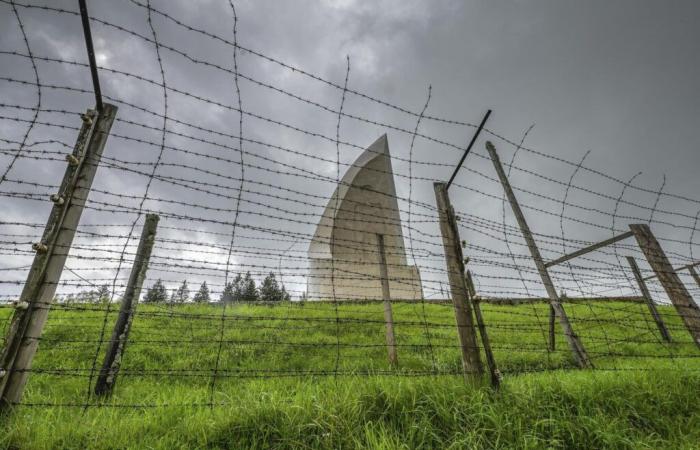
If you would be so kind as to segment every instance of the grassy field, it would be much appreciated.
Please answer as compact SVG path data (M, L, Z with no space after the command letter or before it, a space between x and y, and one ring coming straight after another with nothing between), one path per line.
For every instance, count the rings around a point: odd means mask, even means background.
M387 365L381 305L283 304L275 306L174 306L139 305L114 396L104 401L88 395L91 369L103 356L96 350L104 324L108 340L116 314L96 305L61 306L51 312L21 407L1 419L0 448L17 448L425 448L700 448L700 354L672 308L659 307L675 341L663 344L644 304L602 302L566 305L568 313L597 369L582 371L574 368L564 337L558 334L556 352L546 352L547 305L482 306L496 359L505 380L497 393L481 382L467 383L457 374L461 365L451 306L402 303L394 305L399 361L398 369ZM6 323L10 310L2 308L2 323Z

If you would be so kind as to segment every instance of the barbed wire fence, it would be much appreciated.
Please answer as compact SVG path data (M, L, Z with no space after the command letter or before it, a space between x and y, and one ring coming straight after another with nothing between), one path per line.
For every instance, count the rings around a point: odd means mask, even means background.
M350 57L338 83L240 43L234 2L225 4L229 27L219 31L140 0L121 1L117 7L143 18L143 24L93 11L61 8L32 2L0 0L0 7L14 16L17 40L1 50L0 160L4 166L0 189L5 214L0 223L0 310L3 320L2 398L6 405L92 407L213 406L232 403L231 390L245 380L359 376L479 376L488 369L495 385L501 376L551 370L699 370L700 314L693 299L700 291L694 256L700 201L671 192L665 176L656 190L586 166L586 156L574 162L525 145L532 126L519 141L507 138L493 127L431 115L431 87L424 102L414 110L353 89ZM388 193L343 182L343 173L360 168L355 159L382 133L390 135L390 172L369 169L395 180L400 233L384 234L376 247L365 238L347 238L387 224L387 217L362 200L349 200L359 213L351 225L335 224L324 244L369 255L363 262L333 257L328 275L317 281L329 298L306 299L312 243L327 207L338 213L338 191L351 188L381 196ZM257 281L276 273L289 300L255 298L235 302L228 289L238 274ZM38 24L78 24L82 17L86 26L75 42L47 45ZM399 275L397 258L408 258L421 275L418 299L395 298L390 290L414 285L414 280ZM126 67L109 63L133 47L147 49L153 59ZM174 295L161 302L138 302L157 281ZM359 285L382 286L382 299L351 293ZM101 53L92 51L91 30L103 42L116 43ZM186 286L205 288L209 297L190 302ZM181 402L171 400L170 391L188 389ZM88 61L79 58L88 42Z

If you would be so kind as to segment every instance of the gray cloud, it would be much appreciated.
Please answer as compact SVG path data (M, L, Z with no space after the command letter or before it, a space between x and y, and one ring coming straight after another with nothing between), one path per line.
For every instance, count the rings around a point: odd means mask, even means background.
M700 9L695 2L586 2L330 1L319 2L237 1L240 44L342 85L347 54L351 57L350 88L418 113L432 84L428 115L475 123L489 107L495 109L488 128L516 142L531 123L536 123L524 146L572 162L592 151L577 174L569 191L563 225L567 237L591 242L605 238L628 223L648 220L656 203L653 226L678 264L698 253L694 219L699 203L628 187L620 204L623 184L592 173L597 170L624 181L641 171L632 186L656 191L666 174L664 192L695 199L698 190L700 95L696 86L700 70L696 58L700 33L695 25ZM157 176L190 180L185 183L208 191L188 189L159 178L153 181L145 208L170 214L203 217L211 222L183 221L165 216L159 236L194 244L167 243L156 249L156 258L178 257L206 270L153 266L148 278L168 279L170 287L186 276L192 285L206 279L220 290L241 173L238 149L238 113L230 108L238 104L233 78L232 46L183 28L156 14L151 18L159 41L224 71L160 48L168 87L217 102L219 106L168 90L168 117L168 130L197 138L166 134L166 146L226 159L216 160L166 148ZM336 144L244 115L243 136L315 156L321 160L245 141L246 173L232 270L282 270L289 287L302 290L305 247L336 179ZM453 190L453 203L465 218L462 237L475 246L470 252L481 291L498 296L524 291L517 271L499 266L512 260L477 248L506 253L501 230L501 190L484 149L485 137L481 139L456 182L467 187ZM512 184L540 196L518 191L522 203L542 210L525 209L534 231L553 237L540 236L546 258L563 252L559 214L567 183L577 167L522 150L515 159ZM79 17L17 6L34 55L85 62ZM337 116L239 78L244 110L335 139ZM92 26L100 65L161 82L153 43L95 22ZM105 157L136 163L155 163L161 138L162 118L121 104L118 117L152 128L116 122ZM408 162L411 135L343 117L339 137L359 147L340 145L340 176L359 153L379 135L388 131L399 197L409 196ZM337 110L342 92L247 53L238 52L239 72ZM461 151L418 137L413 150L413 160L446 165L413 164L412 200L434 205L431 179L447 179ZM154 7L223 39L232 40L233 18L227 1L153 1ZM444 280L437 225L419 215L434 213L416 204L412 206L417 263L422 267L428 295L439 296L439 280ZM95 189L138 198L122 198L94 192L91 200L136 208L148 180L132 170L150 173L152 165L127 164L132 172L101 167ZM164 114L162 87L104 70L100 74L105 95ZM152 39L146 9L133 2L91 1L91 15ZM417 118L349 94L344 105L344 112L413 131ZM37 61L41 82L91 90L89 74L85 67ZM65 163L21 158L9 178L58 185ZM42 223L49 212L49 202L2 197L5 220ZM91 94L42 88L42 108L80 112L93 104ZM0 3L0 49L26 53L11 5ZM418 131L463 148L474 129L424 120ZM6 104L36 105L36 87L1 81L0 96ZM1 76L34 81L28 58L0 54ZM584 289L574 284L565 267L557 277L561 289L599 293L609 289L588 272L579 272ZM127 228L107 228L103 239L79 236L77 246L108 245L120 251ZM135 214L87 210L83 224L130 224ZM38 125L31 132L29 142L53 139L72 145L76 132ZM114 272L73 257L68 264L90 280L112 279ZM0 121L0 138L19 141L28 125L4 119ZM42 111L38 120L78 126L78 118ZM29 264L32 256L9 250L3 268ZM580 265L618 264L611 250ZM40 229L2 225L3 232L39 235ZM515 147L496 139L503 161L510 161ZM628 285L617 270L613 293L629 293ZM31 112L2 107L3 116L31 118ZM1 191L47 191L3 182ZM530 294L542 293L532 273L526 273ZM517 233L510 237L514 253L526 254ZM75 1L51 2L50 6L76 11ZM4 280L23 280L23 271L4 271ZM20 287L2 284L3 295L14 295ZM264 229L300 233L299 237L283 237ZM76 249L72 255L115 255ZM559 183L537 178L527 170L553 178ZM122 139L119 135L146 140L157 145ZM3 154L0 165L5 168L11 157ZM400 203L406 223L408 203ZM507 225L513 226L510 210L506 210ZM54 144L36 148L63 150ZM620 245L620 256L633 249ZM532 268L527 260L517 260L523 267ZM182 123L217 131L209 133ZM475 222L470 216L496 222ZM572 241L569 251L583 244Z

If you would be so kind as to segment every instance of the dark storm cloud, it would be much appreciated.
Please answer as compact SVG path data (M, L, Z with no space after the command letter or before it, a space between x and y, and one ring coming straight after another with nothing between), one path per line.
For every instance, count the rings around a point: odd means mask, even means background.
M432 98L425 113L475 124L489 107L495 109L488 128L516 142L532 123L537 123L524 145L573 162L590 150L584 166L626 181L641 171L633 185L657 191L666 175L664 191L697 199L700 138L697 132L700 114L698 47L700 6L695 2L506 1L238 1L238 43L343 85L346 54L350 57L349 87L419 113L432 84ZM248 142L244 143L246 169L240 225L310 233L334 187L332 182L310 178L308 171L333 180L336 176L336 144L244 116L243 136L324 158L320 161ZM162 229L160 236L201 243L183 248L159 249L156 254L216 262L224 266L241 174L237 139L170 122L167 129L204 139L207 143L168 133L166 145L234 160L226 164L166 149L156 174L218 184L207 194L155 179L148 197L211 207L205 210L149 199L145 208L207 218L229 223L166 221L162 223L198 229L200 233ZM568 238L593 241L607 238L616 229L649 217L658 196L628 187L622 199L641 206L616 202L625 185L581 169L573 183L609 195L608 199L571 188L564 213L578 219L559 222L561 204L519 191L520 201L546 212L526 211L534 231L560 237L562 225ZM78 16L17 7L34 55L86 61ZM241 100L245 110L335 138L337 117L241 79ZM234 107L239 103L231 73L187 60L161 47L165 82L172 88ZM98 64L161 82L161 75L153 43L93 22ZM457 182L473 189L452 191L456 210L501 222L502 203L477 191L501 197L500 185L479 175L495 176L481 139L469 159ZM240 51L237 68L247 75L338 110L342 92ZM180 27L154 13L152 21L159 43L176 48L199 60L233 70L232 47ZM244 253L235 254L233 272L252 266L278 271L278 267L303 267L307 240L280 242L260 240L277 236L247 228L238 230L237 246L266 247L282 257L264 259ZM216 36L232 40L233 17L227 1L154 1L152 6ZM237 136L239 117L235 111L169 91L168 117ZM550 184L523 171L512 170L514 185L560 200L576 167L520 151L514 164L563 182ZM666 237L681 241L669 248L676 255L692 256L689 241L698 204L662 195L654 219L672 224L655 227ZM162 87L104 71L100 73L105 94L164 114ZM414 164L410 183L408 162L395 160L398 196L434 205L431 179L447 179L450 167ZM90 14L153 39L143 2L90 1ZM343 118L340 139L364 147L387 131L393 156L408 159L411 135ZM442 281L440 253L437 225L415 218L413 238L437 243L433 246L414 244L425 282ZM348 94L344 107L346 112L413 131L418 119ZM148 179L135 173L102 168L95 186L105 192L142 196ZM118 122L112 131L160 144L162 118L122 106L118 116L156 129L146 129ZM37 62L41 82L90 89L89 73L84 67ZM105 155L127 161L156 162L160 147L111 137ZM21 159L9 176L57 185L64 164ZM6 220L44 222L49 203L3 198ZM2 50L27 53L11 6L3 2L0 6L0 39ZM89 94L42 89L42 107L82 111L93 102ZM455 163L461 152L418 137L412 155L416 162ZM474 130L423 120L419 132L463 147ZM5 103L35 106L36 88L2 82L0 94ZM0 54L1 76L34 81L28 59ZM41 141L47 136L72 144L76 133L37 125L28 141ZM135 215L88 211L83 222L130 224ZM502 241L467 228L462 236L474 244L504 252ZM2 120L0 137L20 141L27 125ZM340 145L340 162L351 163L361 149ZM94 200L138 206L139 201L94 194ZM114 272L84 270L83 277L108 280ZM2 262L7 267L28 263L30 255L13 256ZM76 126L76 120L44 112L39 117ZM495 140L504 162L509 162L514 148ZM501 268L475 267L485 278L505 274ZM221 275L195 274L189 275L192 285L206 278L222 283ZM151 271L150 277L181 279L188 274ZM76 1L51 1L50 6L77 11ZM310 206L264 196L265 192L314 203ZM319 196L309 197L264 186L270 184ZM297 290L303 289L303 274L287 280ZM28 111L3 110L4 115L32 118ZM257 211L298 220L287 222L251 213ZM482 282L482 291L498 293L493 280ZM88 242L123 245L123 239L107 238ZM559 243L547 246L561 253L567 250ZM181 168L178 164L198 166L199 172ZM259 207L260 202L292 213ZM570 290L583 289L568 282L561 282ZM405 223L408 204L400 203ZM72 259L68 265L83 266L87 263ZM430 213L414 205L412 213ZM616 254L602 255L616 264ZM505 221L513 225L509 209ZM151 165L137 168L150 173ZM4 168L10 156L0 158ZM512 251L525 254L516 244Z

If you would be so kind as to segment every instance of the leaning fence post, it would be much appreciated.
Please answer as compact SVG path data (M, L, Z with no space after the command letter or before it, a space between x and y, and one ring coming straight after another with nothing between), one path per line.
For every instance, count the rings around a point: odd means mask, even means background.
M522 233L546 290L549 297L551 306L559 320L561 326L567 339L575 360L580 368L587 368L592 366L587 354L579 338L574 332L568 319L566 312L560 302L558 295L527 223L503 169L499 158L495 148L491 142L487 142L486 147L505 192Z
M68 163L59 191L50 197L54 204L48 219L41 241L32 246L36 253L6 336L6 344L0 360L0 383L0 408L5 408L20 401L49 311L77 228L117 110L114 105L104 104L101 111L88 110L83 116L83 122L73 152L66 156Z
M671 342L671 338L670 334L657 310L654 302L643 278L642 278L641 273L634 257L628 256L627 259L643 297L656 324L663 339L667 342Z
M455 215L447 192L446 183L436 182L434 188L438 210L441 231L455 316L462 354L463 370L466 378L483 375L483 368L480 357L472 315L471 307L464 277L464 262Z
M498 389L500 385L501 375L497 367L494 355L493 354L482 313L480 307L480 299L477 297L470 270L467 270L466 275L466 279L467 289L473 306L476 319L489 370L491 383L492 387Z
M381 280L385 322L386 332L386 341L389 361L391 365L398 365L396 343L394 332L393 314L392 309L388 274L384 243L384 238L382 234L377 234L377 239L379 259L380 278Z
M647 224L631 224L630 228L647 260L663 287L698 347L700 347L700 310L674 270L659 243L654 236Z
M159 216L155 214L147 214L125 293L121 302L120 309L107 349L103 363L95 385L94 391L97 396L106 395L112 392L124 353L134 314L146 275L149 260L154 242Z

